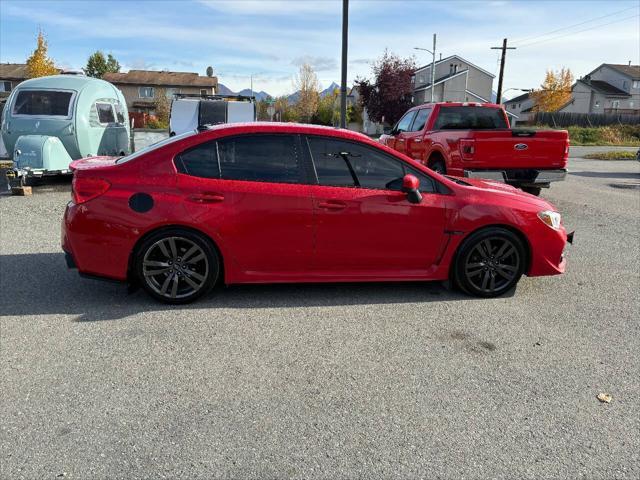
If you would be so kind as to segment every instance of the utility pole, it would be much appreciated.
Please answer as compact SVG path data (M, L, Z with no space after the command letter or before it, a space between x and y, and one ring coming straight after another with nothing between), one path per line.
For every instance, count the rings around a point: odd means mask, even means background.
M435 86L434 88L435 79L436 45L436 35L434 32L433 37L433 47L431 51L425 48L415 47L413 49L426 51L432 54L431 75L431 103L434 103L434 94Z
M346 128L346 116L347 78L347 65L348 33L348 0L343 0L342 31L342 54L341 77L341 90L340 113L340 128Z
M490 47L493 49L502 50L500 69L498 84L497 97L496 99L498 104L501 104L502 94L503 79L505 62L506 58L506 50L517 49L514 47L507 47L507 40L508 39L504 38L502 47Z

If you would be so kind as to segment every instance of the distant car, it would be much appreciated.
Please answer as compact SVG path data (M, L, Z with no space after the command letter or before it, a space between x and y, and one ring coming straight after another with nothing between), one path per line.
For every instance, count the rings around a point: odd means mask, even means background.
M255 100L251 97L228 95L199 96L186 94L177 94L171 103L170 120L170 136L179 135L186 132L192 131L202 126L229 123L237 123L254 122L256 118Z
M511 129L505 110L498 104L466 102L446 102L420 105L412 108L398 121L389 134L381 137L380 142L421 162L437 172L461 177L482 178L503 182L521 188L527 192L537 195L552 182L565 180L569 149L569 139L567 130L533 130Z
M73 162L72 202L67 205L62 226L62 245L69 266L85 274L138 284L155 298L168 303L185 303L200 297L218 283L329 282L448 280L471 295L494 297L511 290L522 276L557 275L565 270L564 248L574 235L567 235L558 211L548 202L501 183L474 179L450 179L360 134L326 127L291 124L255 123L222 126L172 137L122 159L99 157Z

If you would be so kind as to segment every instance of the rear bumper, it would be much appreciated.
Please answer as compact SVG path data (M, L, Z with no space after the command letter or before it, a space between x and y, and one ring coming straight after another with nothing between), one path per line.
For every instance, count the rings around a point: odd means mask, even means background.
M567 173L567 169L504 169L486 170L474 169L472 170L464 170L464 176L471 178L480 178L493 180L515 185L524 186L547 186L552 182L565 180Z

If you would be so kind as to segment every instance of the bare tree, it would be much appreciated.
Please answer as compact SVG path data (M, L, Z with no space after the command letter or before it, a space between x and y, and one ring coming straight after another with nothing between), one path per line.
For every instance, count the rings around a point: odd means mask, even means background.
M317 110L319 102L319 84L318 79L313 69L310 65L305 63L300 68L300 70L294 81L294 87L298 94L298 99L296 103L296 109L299 120L304 123L310 123Z

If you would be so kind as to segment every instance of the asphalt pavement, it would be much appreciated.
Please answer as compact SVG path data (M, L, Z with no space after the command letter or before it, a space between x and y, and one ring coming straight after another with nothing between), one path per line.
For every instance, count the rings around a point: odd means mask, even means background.
M446 290L439 283L258 286L229 286L188 307L171 307L154 302L141 291L130 295L121 286L84 279L66 268L59 244L59 224L70 191L67 183L38 187L32 197L0 197L0 477L4 479L291 478L553 478L640 478L640 163L633 161L592 161L571 159L569 178L542 193L562 211L567 228L578 232L568 255L568 272L563 276L523 279L512 296L484 301ZM600 403L597 394L611 393L612 403Z

